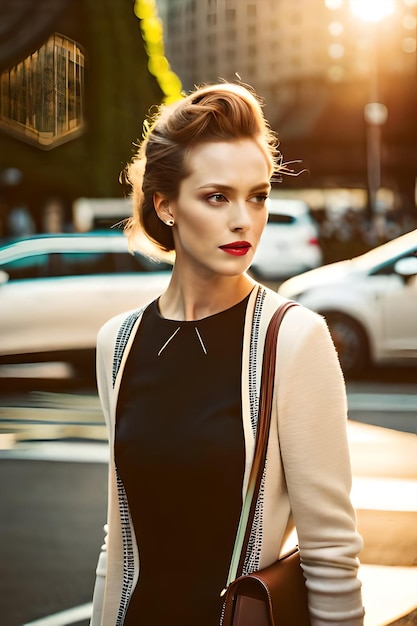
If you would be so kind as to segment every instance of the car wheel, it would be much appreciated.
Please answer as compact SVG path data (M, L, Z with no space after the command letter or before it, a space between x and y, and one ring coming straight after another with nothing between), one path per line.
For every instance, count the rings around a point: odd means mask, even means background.
M362 373L369 361L369 347L367 337L363 329L357 321L343 314L333 312L324 314L337 351L342 369L346 376L353 376Z

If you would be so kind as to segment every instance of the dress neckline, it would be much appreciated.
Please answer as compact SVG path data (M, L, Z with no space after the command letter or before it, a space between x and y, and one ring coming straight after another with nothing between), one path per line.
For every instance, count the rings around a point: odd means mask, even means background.
M209 315L205 317L192 320L178 320L170 318L164 317L160 311L159 302L160 298L157 298L154 302L154 312L159 320L179 326L194 326L201 323L207 322L230 312L244 304L246 304L253 290L253 288L244 298L235 304L228 308L213 314Z

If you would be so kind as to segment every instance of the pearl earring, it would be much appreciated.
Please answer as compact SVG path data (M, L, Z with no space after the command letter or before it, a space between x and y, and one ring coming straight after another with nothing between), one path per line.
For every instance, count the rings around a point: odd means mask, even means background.
M174 221L175 220L171 219L167 221L166 224L171 227L174 225Z

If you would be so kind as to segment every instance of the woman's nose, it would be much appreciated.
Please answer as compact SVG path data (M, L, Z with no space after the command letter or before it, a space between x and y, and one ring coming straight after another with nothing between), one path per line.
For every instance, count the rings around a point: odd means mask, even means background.
M233 207L233 211L231 221L231 230L236 231L247 231L250 227L251 224L250 215L245 203L241 203L237 202Z

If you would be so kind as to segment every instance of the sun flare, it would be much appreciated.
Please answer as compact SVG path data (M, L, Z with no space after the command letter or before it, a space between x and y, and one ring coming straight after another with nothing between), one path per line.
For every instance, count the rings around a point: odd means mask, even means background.
M367 22L377 22L392 14L395 10L395 0L350 0L351 9L353 14L360 19Z

